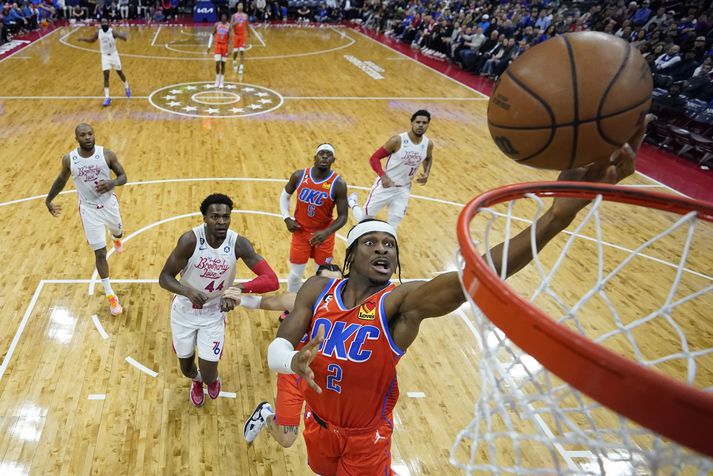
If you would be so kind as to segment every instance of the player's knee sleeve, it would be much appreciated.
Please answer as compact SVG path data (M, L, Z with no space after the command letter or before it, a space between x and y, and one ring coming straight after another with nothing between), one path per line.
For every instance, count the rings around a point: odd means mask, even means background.
M288 287L288 291L296 293L299 289L301 287L303 275L307 264L298 264L290 263L290 271L287 280Z

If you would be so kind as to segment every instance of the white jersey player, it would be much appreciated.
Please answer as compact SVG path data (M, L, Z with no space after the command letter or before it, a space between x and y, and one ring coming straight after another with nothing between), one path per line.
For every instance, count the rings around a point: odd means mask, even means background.
M426 184L431 170L433 143L424 135L430 123L430 113L425 110L419 110L411 116L411 130L391 137L384 146L378 149L370 158L370 165L378 176L368 195L367 199L363 207L358 206L356 193L352 193L349 197L348 202L357 221L361 221L367 218L373 218L383 207L388 206L388 222L396 229L404 216L407 208L412 182L422 164L423 171L416 180L419 184ZM381 165L381 161L383 157L388 157L385 171Z
M123 250L121 239L123 230L118 201L112 190L117 186L125 185L127 178L124 170L113 152L100 146L96 146L93 128L87 124L79 124L74 131L79 147L65 155L62 160L62 168L46 199L46 206L53 216L59 216L61 207L52 203L54 199L64 187L71 176L77 190L80 216L87 241L94 252L96 267L109 303L111 314L116 316L122 313L122 307L110 284L108 264L106 257L106 227L114 238L114 250L120 254ZM110 170L115 173L116 179L110 179Z
M225 313L233 309L236 302L222 297L225 290L232 286L235 276L237 259L241 258L258 277L250 281L236 285L244 293L275 291L280 286L277 277L265 260L257 254L248 240L229 229L231 212L233 204L229 197L221 194L211 194L202 202L201 209L205 223L183 234L168 259L160 275L159 282L162 287L176 294L171 306L171 323L173 343L182 373L192 381L189 393L191 402L198 407L204 404L203 382L207 384L208 396L215 400L219 395L222 384L218 374L218 363L223 351L225 332ZM200 365L196 367L194 355L197 346ZM180 273L180 281L175 278Z
M123 73L121 63L116 45L116 37L126 41L128 34L114 31L110 26L108 19L104 18L101 21L101 28L95 31L94 35L88 38L79 38L78 41L93 43L99 39L100 47L101 61L104 79L104 88L105 98L103 104L104 107L109 106L111 102L109 90L109 73L112 68L115 70L124 84L125 92L127 97L131 97L131 90L127 79Z

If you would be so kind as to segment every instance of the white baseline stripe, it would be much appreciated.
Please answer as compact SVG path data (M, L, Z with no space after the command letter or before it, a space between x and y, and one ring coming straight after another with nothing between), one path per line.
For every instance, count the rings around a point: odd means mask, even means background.
M266 44L263 39L261 35L254 29L252 25L249 24L248 26L263 47L266 47Z
M139 370L154 378L158 375L158 373L152 370L141 364L131 357L127 357L126 356L125 361Z
M102 338L103 339L105 340L109 338L109 336L103 327L99 320L97 315L92 315L92 320L94 324Z
M44 286L45 281L40 281L32 297L24 315L16 332L0 367L0 380L2 379L11 359L15 349L19 342L20 338L36 304L39 296Z
M151 44L152 47L155 46L155 43L158 36L162 28L160 25L153 37Z
M70 100L75 99L79 100L84 99L104 99L104 96L0 96L0 99L5 100ZM113 100L119 100L123 99L127 100L136 99L147 99L149 96L133 96L129 98L121 96L110 97Z
M105 400L106 396L106 394L89 394L88 396L88 400Z
M12 57L21 51L25 51L32 46L48 38L57 32L58 32L62 29L60 28L56 28L55 30L39 39L39 40L33 42L28 45L27 45L22 48L18 49L14 52L7 56L1 59L0 58L0 63Z

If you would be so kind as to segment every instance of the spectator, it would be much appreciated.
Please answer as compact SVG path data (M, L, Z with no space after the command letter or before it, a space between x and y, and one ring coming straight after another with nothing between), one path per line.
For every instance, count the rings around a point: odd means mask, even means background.
M464 69L469 71L474 70L477 64L479 52L482 50L485 51L489 51L497 45L498 37L498 31L493 31L488 39L481 42L480 46L474 49L470 42L468 42L469 48L461 51L460 56ZM479 27L477 31L482 36L482 28Z
M652 112L657 113L665 113L672 114L681 112L685 104L685 99L681 95L681 83L673 83L668 89L668 95L654 98L652 102Z
M71 14L71 18L75 20L76 21L81 21L86 19L86 12L84 8L78 3L77 2L72 9Z
M637 26L641 26L647 23L650 17L651 17L652 11L649 7L650 3L649 0L644 0L641 7L637 9L632 18L633 24Z
M670 75L675 83L686 80L692 77L693 74L699 64L695 58L695 51L689 50L684 54L684 58L673 67L670 70Z
M118 6L121 19L125 21L129 18L129 0L118 0Z
M311 12L309 8L306 4L302 4L299 8L297 12L298 17L297 21L300 22L308 23L310 20L310 14Z
M707 102L713 99L713 81L711 78L711 72L713 68L713 64L709 63L701 65L694 74L686 83L684 90L686 96L692 99L699 99Z
M679 54L681 48L677 45L670 46L669 52L658 57L655 61L655 66L656 72L661 73L666 73L670 72L671 68L681 61L681 58Z
M703 61L706 54L706 40L705 36L698 36L694 41L693 46L693 50L696 60L699 62Z
M544 10L540 10L538 18L536 22L535 21L535 26L541 30L543 32L547 30L550 25L551 21L551 17L548 17L547 14L546 10L542 9Z
M486 60L481 71L481 75L488 77L493 77L495 74L495 70L501 62L507 63L513 50L515 47L515 38L506 39L508 38L503 38L500 49L490 58Z
M327 9L325 4L324 3L320 3L320 4L315 15L315 19L316 21L321 23L326 22L329 20Z

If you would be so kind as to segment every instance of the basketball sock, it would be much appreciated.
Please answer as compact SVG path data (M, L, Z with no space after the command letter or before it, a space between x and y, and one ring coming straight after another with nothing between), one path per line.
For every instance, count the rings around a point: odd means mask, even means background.
M106 87L104 88L105 98L109 98L110 96L110 92L108 91L110 91L108 87Z
M215 84L216 88L220 83L220 75L218 74L216 74Z
M101 282L106 296L110 296L115 294L111 286L110 282L110 278L106 277L108 278L101 279Z
M302 284L302 278L307 264L296 264L290 263L290 271L287 279L288 291L295 293L299 290Z
M354 205L351 209L353 215L357 222L361 222L365 217L365 214L362 208L358 205Z
M128 79L127 81L123 81L125 82L123 83L125 88L126 89L130 88L129 87Z
M200 370L197 370L197 374L196 375L192 380L203 382L202 376L201 375Z

